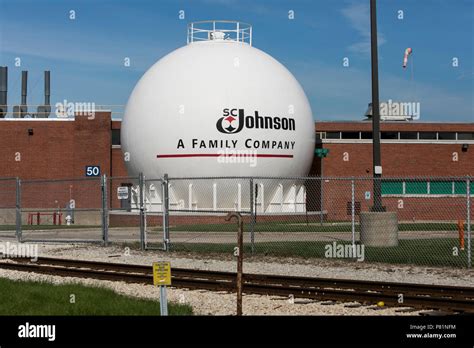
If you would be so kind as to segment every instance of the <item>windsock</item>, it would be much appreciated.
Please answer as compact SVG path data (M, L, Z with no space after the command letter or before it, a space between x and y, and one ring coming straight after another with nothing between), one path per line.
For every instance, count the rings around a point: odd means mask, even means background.
M407 48L405 51L403 62L403 68L406 68L408 60L409 55L412 53L412 49L411 48Z

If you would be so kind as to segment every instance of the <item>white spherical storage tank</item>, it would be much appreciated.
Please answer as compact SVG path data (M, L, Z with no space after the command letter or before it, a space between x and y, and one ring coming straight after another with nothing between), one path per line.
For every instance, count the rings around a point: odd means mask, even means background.
M153 65L137 83L128 101L122 123L121 138L123 152L130 158L126 163L130 175L136 175L141 172L149 179L162 177L165 173L172 177L214 177L235 176L284 177L304 176L308 174L314 155L315 131L311 108L302 87L290 72L280 63L269 55L251 45L252 27L240 22L209 21L192 23L188 28L188 44L168 54ZM170 189L172 201L183 208L203 209L207 208L230 209L248 206L248 185L238 179L223 181L215 180L185 180L172 182ZM265 211L279 188L283 197L292 188L299 190L301 181L256 180L266 192L261 211ZM156 189L157 197L161 197L161 189Z

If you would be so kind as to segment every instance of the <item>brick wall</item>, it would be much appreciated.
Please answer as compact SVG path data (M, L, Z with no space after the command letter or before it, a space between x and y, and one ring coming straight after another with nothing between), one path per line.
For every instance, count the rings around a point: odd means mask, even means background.
M76 116L74 120L43 120L39 119L5 120L0 120L0 177L19 177L22 181L36 179L85 179L85 166L90 165L100 166L102 174L110 175L111 161L111 117L110 112L96 112L95 117ZM65 207L70 199L76 199L76 208L100 208L100 188L98 184L99 180L94 179L90 181L60 181L53 183L31 183L25 182L22 186L22 205L26 208L48 208ZM34 133L29 135L29 129Z
M462 144L434 144L394 143L382 143L381 148L381 154L383 173L383 177L440 176L457 176L474 175L474 146L470 147L467 152L462 152ZM329 155L322 160L323 176L341 176L345 177L352 176L372 176L372 143L351 143L347 144L335 143L325 143L323 147L329 149ZM458 160L453 162L453 155L456 151ZM320 159L315 158L315 163Z
M381 153L383 177L419 177L474 176L474 147L472 141L467 151L462 151L462 144L468 141L448 142L387 142L382 140ZM324 140L317 146L329 149L328 157L321 159L315 157L312 166L311 175L329 177L372 177L372 142ZM383 197L383 204L389 211L397 211L400 220L454 220L466 218L466 198L457 196L449 197ZM328 211L328 219L333 220L350 220L347 210L347 205L351 200L351 192L350 181L329 180L323 183L323 209ZM389 122L381 122L381 131L474 132L474 124ZM315 124L318 132L341 131L371 131L371 122L323 122ZM368 211L373 204L372 196L366 201L365 191L372 193L372 181L356 181L356 202L360 202L362 211ZM312 210L320 210L320 183L314 183L308 190L308 203Z

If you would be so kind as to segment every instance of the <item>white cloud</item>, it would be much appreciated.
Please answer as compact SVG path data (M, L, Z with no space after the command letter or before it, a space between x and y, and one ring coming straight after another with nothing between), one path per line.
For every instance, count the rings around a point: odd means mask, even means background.
M0 50L3 53L13 54L19 57L26 56L31 56L50 60L106 67L124 68L124 58L128 56L131 60L131 65L126 69L140 71L145 70L156 60L174 48L168 43L165 48L162 42L159 46L148 41L140 40L132 43L128 40L112 39L110 37L97 35L93 37L87 37L79 32L62 32L55 30L43 28L36 28L32 30L24 30L21 23L3 21L2 26L3 35Z
M370 54L370 9L368 3L354 2L341 10L342 15L346 18L359 37L360 40L348 46L348 50L351 52L364 55ZM383 45L386 41L383 33L378 32L378 46Z
M362 120L368 104L371 100L371 88L370 71L364 71L353 67L347 68L330 65L317 61L294 64L294 74L303 86L312 104L312 108L315 119L352 120ZM421 102L421 116L420 121L465 121L472 122L472 116L474 112L473 100L469 93L463 94L448 89L441 85L437 86L428 83L416 82L412 85L405 77L390 73L381 73L379 81L380 87L380 100L385 101L389 99L394 101Z

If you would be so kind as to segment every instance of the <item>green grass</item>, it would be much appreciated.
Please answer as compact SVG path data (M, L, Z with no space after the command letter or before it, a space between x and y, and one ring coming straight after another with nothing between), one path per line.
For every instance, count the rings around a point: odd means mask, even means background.
M343 222L325 223L322 225L316 222L310 222L307 225L304 221L298 222L258 222L254 226L254 231L259 232L351 232L351 226L350 222ZM217 223L215 224L176 225L170 227L170 231L197 232L236 232L236 223ZM436 223L428 222L426 223L399 223L399 231L458 231L457 223ZM244 231L250 231L250 223L244 224ZM154 227L152 231L161 231L162 227ZM360 229L358 222L356 225L356 232ZM472 225L471 230L474 230L474 225Z
M88 287L78 284L53 285L49 283L16 281L0 278L0 315L107 315L160 315L159 291L156 287L156 301L140 299L120 295L109 289L97 287ZM192 308L188 305L169 303L168 310L170 315L192 315ZM71 294L75 294L75 303L70 303Z
M408 264L434 266L467 267L467 250L459 251L459 256L453 256L453 247L458 247L458 243L457 239L449 239L428 239L400 240L398 247L365 247L365 258L364 262L378 262L400 264ZM254 255L265 255L285 257L292 256L296 256L306 258L325 258L326 245L333 242L320 241L314 242L275 242L255 243ZM215 253L225 253L232 254L236 245L232 244L190 243L182 243L178 244L172 244L172 250L177 251ZM245 244L244 251L247 255L251 255L250 244ZM337 244L350 244L350 242L337 241Z
M72 229L93 228L101 228L101 226L99 225L72 225L68 226L66 225L22 225L22 230L46 230L67 229ZM15 231L17 226L13 225L0 225L0 231Z

